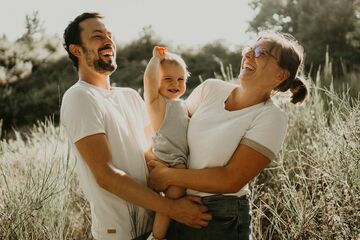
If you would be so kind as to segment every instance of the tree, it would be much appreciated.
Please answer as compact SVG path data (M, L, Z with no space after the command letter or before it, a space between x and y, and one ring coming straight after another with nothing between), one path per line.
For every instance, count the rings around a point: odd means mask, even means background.
M34 46L35 42L41 39L44 34L45 30L41 21L38 15L39 11L35 11L30 15L26 15L25 21L26 31L17 41L26 44L31 50L36 47Z
M339 67L334 69L335 73L340 73L340 61L351 67L360 64L360 51L359 47L360 37L359 21L360 13L359 0L253 0L250 5L259 13L250 23L250 30L257 32L265 30L277 30L290 33L294 35L304 47L306 54L306 62L308 65L312 63L316 66L324 63L327 46L329 49L329 54L333 59L334 65Z

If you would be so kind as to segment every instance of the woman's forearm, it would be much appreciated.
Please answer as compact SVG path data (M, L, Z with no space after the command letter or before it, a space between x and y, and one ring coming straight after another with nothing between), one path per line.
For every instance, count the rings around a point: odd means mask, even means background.
M215 194L228 193L234 193L238 191L252 179L246 179L246 177L239 177L241 176L234 177L230 170L225 167L214 167L216 168L194 169L169 169L168 176L168 184L191 189L203 192L211 193Z
M271 162L268 158L255 150L245 145L240 144L229 161L226 166L200 169L181 169L167 168L164 166L156 166L156 163L152 164L154 168L150 174L150 180L154 186L158 186L162 190L168 186L173 185L198 191L216 194L227 193L236 193L248 183L266 167Z

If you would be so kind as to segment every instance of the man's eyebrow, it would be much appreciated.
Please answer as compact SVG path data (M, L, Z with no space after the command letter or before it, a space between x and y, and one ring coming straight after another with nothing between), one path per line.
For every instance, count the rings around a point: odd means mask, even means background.
M100 30L95 30L91 33L104 33L104 31Z

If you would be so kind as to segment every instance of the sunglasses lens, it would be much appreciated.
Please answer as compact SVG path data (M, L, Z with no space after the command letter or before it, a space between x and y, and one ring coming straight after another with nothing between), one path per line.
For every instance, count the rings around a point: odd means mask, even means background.
M263 53L264 52L262 48L258 47L257 46L254 50L254 54L255 58L259 58Z

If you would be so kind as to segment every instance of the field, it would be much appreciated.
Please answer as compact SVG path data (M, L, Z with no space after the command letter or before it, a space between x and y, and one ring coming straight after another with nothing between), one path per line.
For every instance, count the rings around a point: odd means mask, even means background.
M332 83L329 88L323 88L321 82L332 81L326 78L326 74L318 77L311 86L310 98L300 107L289 104L282 106L289 113L289 129L283 148L278 158L251 183L252 193L252 209L253 239L281 239L285 240L294 239L360 239L360 99L355 97L350 98L347 89L334 91ZM23 240L36 239L91 239L89 207L78 185L74 171L75 161L71 156L68 143L63 128L56 126L49 120L37 124L26 134L17 132L14 138L0 141L0 239L6 240L15 239Z

